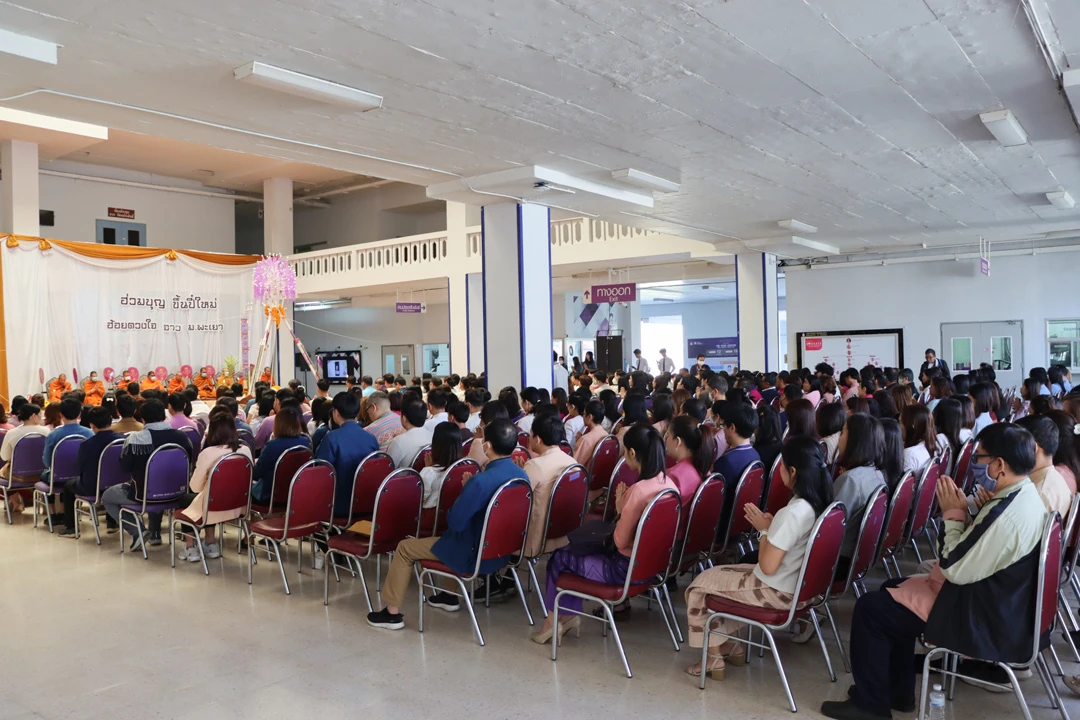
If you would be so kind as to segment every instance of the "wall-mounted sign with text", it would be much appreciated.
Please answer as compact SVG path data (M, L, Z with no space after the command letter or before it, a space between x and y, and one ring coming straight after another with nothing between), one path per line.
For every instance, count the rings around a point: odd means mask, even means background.
M135 220L135 210L122 208L108 207L108 217L129 220Z
M426 313L426 303L418 302L396 302L395 309L396 313L402 313L413 314Z
M621 283L617 284L595 285L585 288L582 293L583 303L587 305L592 304L630 302L636 300L636 283Z

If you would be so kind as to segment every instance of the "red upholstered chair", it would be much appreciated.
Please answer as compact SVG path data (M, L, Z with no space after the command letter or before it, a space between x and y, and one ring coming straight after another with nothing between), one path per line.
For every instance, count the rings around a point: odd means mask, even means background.
M569 443L565 439L558 444L560 448L566 455L573 455L573 449Z
M936 490L940 476L940 465L932 461L923 471L916 490L914 507L906 538L911 545L920 564L923 560L917 544L920 535L925 535L934 557L937 557L937 549L928 529L929 523L936 504Z
M478 545L480 549L472 572L466 575L459 575L438 560L423 560L418 563L420 569L418 631L423 632L424 607L426 603L425 586L432 576L448 578L456 583L461 593L452 593L461 598L468 613L480 646L485 643L472 606L472 598L464 583L481 577L480 568L484 561L509 557L516 555L521 562L530 519L532 491L527 480L515 477L503 484L494 494L488 504ZM513 571L509 575L514 579L517 591L531 626L533 622L517 573Z
M313 459L313 455L310 449L305 447L295 447L287 450L279 456L274 469L270 499L265 505L252 500L251 511L261 517L267 517L277 513L284 512L288 499L292 480L298 470Z
M241 528L246 522L245 517L249 508L253 466L251 461L247 456L234 452L220 458L211 469L208 478L206 490L206 500L199 521L192 520L182 509L175 512L171 524L174 539L178 531L184 537L192 535L198 540L200 530L206 527L206 520L209 513L235 510L240 509L245 514L241 516ZM196 541L195 546L198 550L205 574L209 574L202 543ZM176 542L170 542L171 564L175 569L176 551Z
M461 453L463 457L469 455L473 441L473 438L469 438L462 443Z
M746 520L744 508L748 504L758 505L764 490L764 467L760 461L755 461L744 470L736 486L735 497L732 509L732 513L718 542L722 543L718 551L714 550L713 556L721 555L726 549L729 542L733 538L737 540L737 546L741 548L744 543L743 538L748 537L754 527Z
M631 469L624 458L620 458L610 476L609 482L604 500L596 505L589 515L590 519L601 519L608 522L613 521L616 513L616 501L619 486L628 486L637 482L639 478L638 472Z
M297 552L298 573L302 565L303 540L314 536L322 531L324 523L328 523L332 520L335 482L335 471L330 463L320 460L312 460L301 467L293 477L290 486L284 515L268 517L250 524L248 529L249 585L252 581L252 574L255 558L254 543L259 536L266 540L268 553L271 545L281 572L286 594L291 594L281 556L280 542L290 539L298 539Z
M916 483L914 474L909 471L902 476L892 494L884 524L883 535L878 556L888 576L894 577L888 563L891 560L898 576L901 576L896 555L903 549L915 496Z
M925 656L922 678L923 682L919 717L926 717L927 700L930 683L930 667L936 656L942 656L942 674L950 677L949 699L953 697L956 677L969 677L957 672L956 660L963 658L991 662L1004 670L1011 682L995 686L1006 691L1011 690L1015 695L1025 718L1030 720L1031 714L1013 670L1034 665L1050 698L1052 707L1058 710L1064 720L1068 720L1069 716L1058 693L1051 667L1045 656L1047 652L1053 652L1052 645L1040 650L1040 639L1052 631L1057 613L1057 593L1062 565L1063 549L1061 518L1056 512L1048 514L1044 522L1040 547L1040 560L1035 592L1035 616L1031 620L1031 652L1023 657L1011 658L1006 662L993 661L958 653L946 647L937 645L932 637L923 637L929 651Z
M827 600L831 588L844 535L846 512L842 503L835 502L820 515L811 533L797 584L798 591L788 609L776 610L744 604L717 596L707 596L706 606L710 613L705 622L702 652L702 667L706 667L712 634L718 634L728 639L772 651L792 713L797 710L772 632L789 627L797 618L809 616L815 628L831 680L835 682L836 678L814 606ZM761 630L767 645L713 630L712 625L717 618L733 620ZM706 673L701 673L700 686L704 690Z
M974 475L972 471L971 462L976 444L974 439L970 439L962 445L959 451L953 478L958 487L962 489L966 495L970 495L974 490Z
M1080 531L1080 524L1077 520L1080 509L1080 494L1073 496L1063 533L1064 542L1063 547L1063 555L1064 559L1059 581L1058 595L1059 601L1058 619L1061 625L1062 635L1072 650L1079 663L1080 654L1069 631L1076 631L1080 630L1070 603L1063 592L1067 584L1073 584L1075 592L1076 583L1075 572L1080 551L1080 545L1077 541L1077 536Z
M516 465L523 467L531 459L531 455L526 447L519 444L511 454L511 458Z
M769 473L763 497L761 508L764 512L775 513L789 502L792 496L792 491L783 482L780 476L780 469L782 458L778 455Z
M548 501L543 534L545 541L565 537L572 531L580 527L584 521L587 509L588 487L589 478L586 469L581 464L572 464L565 469L555 481ZM538 560L544 553L525 558L531 581L539 590L539 600L544 617L549 616L543 594L543 587L538 581L534 567Z
M333 526L343 529L350 527L354 522L370 517L382 482L396 469L392 458L384 452L377 451L365 457L357 467L352 482L352 491L353 503L346 514L335 516L332 522Z
M419 450L409 465L418 473L426 467L431 456L431 446L427 445Z
M390 473L381 480L374 496L371 516L372 532L370 536L350 531L330 537L327 542L328 549L325 561L324 592L324 605L328 605L329 575L332 565L337 578L337 568L335 557L345 558L350 564L349 571L353 565L358 569L369 612L373 609L362 566L360 561L395 551L400 541L417 534L423 495L423 483L418 473L411 469L399 469Z
M608 488L612 475L621 455L621 447L617 437L613 434L601 439L594 450L593 454L588 466L588 470L590 478L590 491L599 491ZM566 454L573 454L569 450Z
M951 446L946 443L944 447L939 449L939 453L937 459L939 477L949 475L951 471L953 462L953 454Z
M519 429L517 441L517 445L523 448L529 448L529 434Z
M888 506L888 487L882 486L873 491L868 499L862 519L853 557L844 580L834 581L829 595L822 603L847 672L851 672L850 664L835 622L829 601L830 597L842 596L853 589L857 599L867 592L862 581L875 562L882 537Z
M623 583L611 585L566 573L559 575L556 581L557 592L553 614L554 627L558 627L560 598L568 595L599 603L604 612L604 617L598 618L586 613L578 615L585 619L597 619L604 623L604 634L610 626L627 676L633 677L612 612L612 607L634 597L648 593L663 607L663 603L658 587L668 570L675 547L681 509L681 498L676 490L668 489L657 494L645 509L639 521L630 557L627 576ZM676 651L679 647L665 610L662 614ZM552 642L552 661L557 659L558 642Z
M445 472L436 507L421 510L421 523L417 537L429 537L441 535L447 528L446 515L460 494L467 477L471 477L481 471L479 464L470 458L462 458L451 465Z
M724 501L725 486L723 476L714 472L708 476L698 488L688 506L688 512L681 515L680 529L670 568L666 579L697 566L699 571L703 571L719 529ZM666 582L658 587L662 592L676 633L680 642L684 641Z

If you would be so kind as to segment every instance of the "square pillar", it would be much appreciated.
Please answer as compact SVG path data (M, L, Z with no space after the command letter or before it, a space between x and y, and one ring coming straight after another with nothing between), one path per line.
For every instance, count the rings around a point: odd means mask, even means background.
M287 258L294 253L293 182L290 178L268 178L263 181L264 217L264 255L279 254ZM278 376L274 379L278 385L283 384L293 377L295 372L294 344L287 330L283 328L272 342L270 350L276 361ZM286 303L286 316L292 325L294 315L291 303ZM261 372L261 368L255 368L255 373Z
M484 277L482 273L470 273L465 276L467 317L467 370L478 375L485 371L484 356L484 345L485 341L484 326Z
M747 253L736 256L737 311L739 346L739 369L764 372L778 371L780 366L779 317L776 255L768 253Z
M450 369L454 373L465 376L469 371L469 310L466 274L462 271L448 277ZM465 260L467 239L466 224L466 214L467 208L464 203L446 202L447 245L447 266L453 268L457 267Z
M553 382L552 337L553 332L550 227L550 212L548 208L529 204L502 203L483 207L482 212L483 301L484 325L484 360L488 389L494 395L504 386L550 388Z
M26 235L35 237L40 235L39 214L39 174L38 145L34 143L12 140L4 140L0 145L0 170L2 170L2 211L0 211L0 231L4 234Z

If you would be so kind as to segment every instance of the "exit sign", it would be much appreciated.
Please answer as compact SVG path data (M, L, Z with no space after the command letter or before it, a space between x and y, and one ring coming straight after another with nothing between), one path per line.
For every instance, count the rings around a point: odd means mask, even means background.
M115 218L133 220L135 219L135 211L131 209L108 207L108 217Z

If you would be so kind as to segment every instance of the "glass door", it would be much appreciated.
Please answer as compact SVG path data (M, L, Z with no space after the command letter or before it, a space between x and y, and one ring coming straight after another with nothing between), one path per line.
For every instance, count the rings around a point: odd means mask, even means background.
M413 361L414 347L410 345L396 345L392 346L382 346L382 374L391 373L397 376L401 376L409 380L413 374L414 365Z

